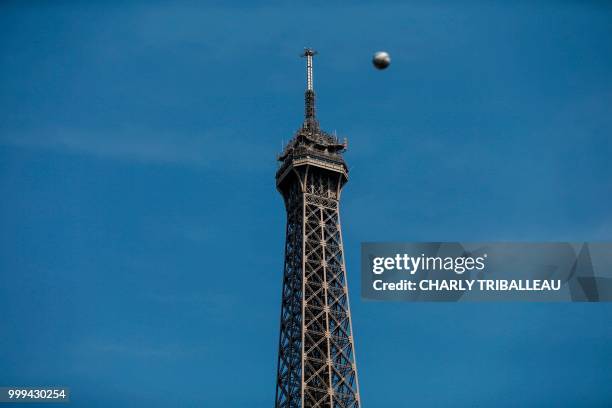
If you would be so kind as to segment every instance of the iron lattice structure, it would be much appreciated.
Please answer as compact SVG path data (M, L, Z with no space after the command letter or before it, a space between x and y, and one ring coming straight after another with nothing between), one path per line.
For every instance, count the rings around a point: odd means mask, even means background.
M285 257L282 294L282 303L275 408L307 408L322 407L337 408L360 408L357 373L339 213L339 201L342 188L348 179L348 169L342 157L347 142L340 143L337 137L322 131L315 116L315 95L312 83L312 58L315 52L306 48L304 55L307 59L307 88L305 94L305 122L278 158L281 164L276 174L277 187L284 199L287 215Z

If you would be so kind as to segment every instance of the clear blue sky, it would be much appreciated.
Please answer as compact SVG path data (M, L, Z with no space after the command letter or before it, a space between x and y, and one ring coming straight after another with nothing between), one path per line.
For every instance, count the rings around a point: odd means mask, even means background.
M612 240L612 8L609 2L575 1L509 2L379 2L242 5L159 2L20 2L0 5L0 385L70 385L74 407L271 407L274 395L285 216L282 201L274 186L275 156L301 123L303 113L304 61L297 56L305 45L319 49L314 72L322 127L349 138L350 178L343 196L342 216L363 407L540 407L610 406L612 402L612 304L423 304L362 302L359 297L359 246L361 241ZM383 73L372 69L370 55L381 48L392 53L392 67Z

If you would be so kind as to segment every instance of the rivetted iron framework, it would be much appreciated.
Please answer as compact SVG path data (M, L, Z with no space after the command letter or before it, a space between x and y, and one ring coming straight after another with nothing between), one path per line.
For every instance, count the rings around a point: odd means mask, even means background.
M307 86L305 94L305 119L303 124L278 158L280 166L276 174L277 188L284 198L287 216L285 254L275 408L309 408L313 407L354 408L361 406L358 383L339 211L339 202L342 189L348 178L348 169L342 155L347 146L346 140L341 143L336 136L322 131L315 114L315 94L313 86L313 56L317 53L311 49L305 49L307 72Z

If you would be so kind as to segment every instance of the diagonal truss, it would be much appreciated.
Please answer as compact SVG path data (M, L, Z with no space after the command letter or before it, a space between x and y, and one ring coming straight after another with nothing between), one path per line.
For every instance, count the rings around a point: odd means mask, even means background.
M311 164L294 171L286 191L287 224L282 299L276 403L276 407L360 407L349 303L338 204L343 179L341 174Z

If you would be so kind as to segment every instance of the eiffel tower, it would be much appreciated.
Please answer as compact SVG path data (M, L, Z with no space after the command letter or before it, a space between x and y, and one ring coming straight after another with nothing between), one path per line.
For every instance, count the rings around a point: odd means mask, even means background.
M305 119L303 124L278 158L280 166L276 174L277 189L282 195L285 203L287 218L276 392L275 408L312 408L316 407L339 408L357 408L361 406L358 388L358 382L339 213L339 202L342 188L348 179L348 169L342 156L347 146L346 140L341 143L337 137L321 130L315 115L315 93L313 87L313 57L317 52L307 48L303 55L306 59L307 75L307 87L305 93Z

